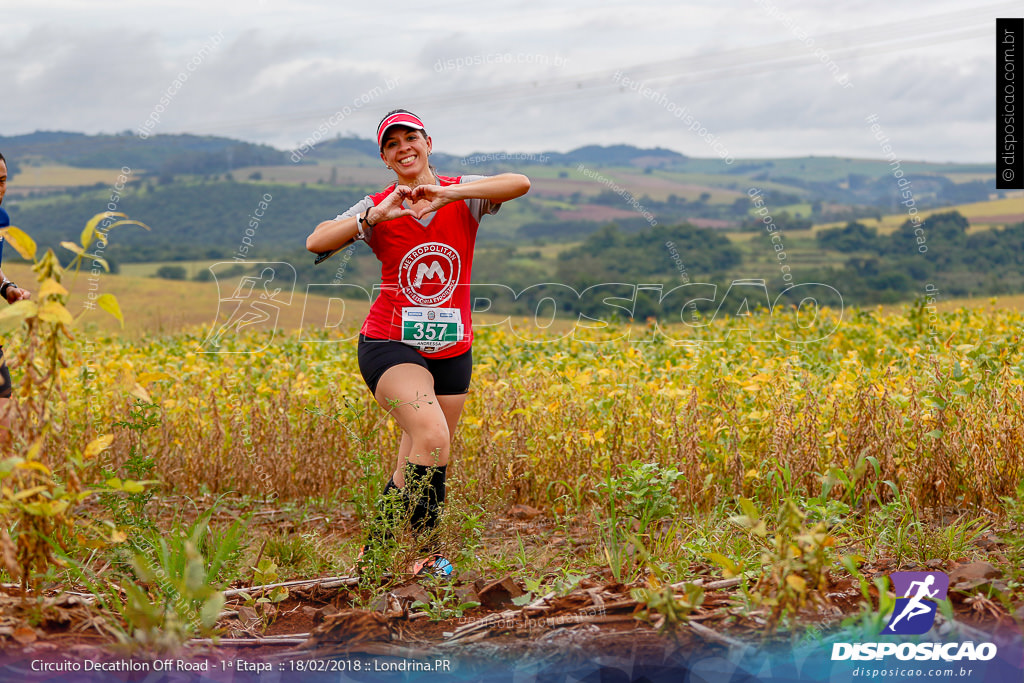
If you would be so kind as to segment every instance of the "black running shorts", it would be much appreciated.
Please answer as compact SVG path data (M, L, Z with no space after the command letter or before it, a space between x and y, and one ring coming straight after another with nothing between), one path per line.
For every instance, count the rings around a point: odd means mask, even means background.
M434 379L434 395L460 395L468 392L472 371L472 350L451 358L436 359L426 358L412 347L397 341L368 338L360 333L358 344L358 360L360 371L371 392L375 394L377 385L384 372L393 366L405 363L412 363L428 369Z

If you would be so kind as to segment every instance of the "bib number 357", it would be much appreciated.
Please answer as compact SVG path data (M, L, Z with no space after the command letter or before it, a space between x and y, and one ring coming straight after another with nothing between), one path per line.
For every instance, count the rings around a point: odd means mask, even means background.
M456 308L408 307L402 310L402 342L428 353L436 352L453 345L462 340L464 331L460 310Z

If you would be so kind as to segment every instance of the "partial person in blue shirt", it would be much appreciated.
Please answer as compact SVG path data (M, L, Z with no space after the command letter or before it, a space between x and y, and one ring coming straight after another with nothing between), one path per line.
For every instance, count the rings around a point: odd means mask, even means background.
M0 449L5 449L10 442L10 406L12 391L11 377L5 361L3 348L0 344ZM0 238L0 295L9 305L17 301L30 298L30 292L20 287L7 278L2 269L3 240ZM0 152L0 229L10 226L9 216L2 206L7 187L8 171L5 157Z

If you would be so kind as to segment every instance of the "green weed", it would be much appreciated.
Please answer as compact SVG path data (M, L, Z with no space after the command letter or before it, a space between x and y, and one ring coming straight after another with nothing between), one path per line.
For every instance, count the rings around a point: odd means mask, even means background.
M767 607L769 611L768 630L773 631L782 620L798 611L810 600L822 601L821 593L829 584L828 570L832 559L830 549L834 542L822 521L810 527L806 525L806 514L789 498L780 507L771 530L751 500L740 498L739 503L744 514L735 517L734 521L764 543L765 549L761 556L762 567L760 577L748 594L754 604Z
M670 585L662 585L655 582L653 587L631 589L631 595L643 608L637 613L637 617L655 624L661 634L670 633L674 636L677 627L688 620L690 614L701 606L704 600L704 589L700 586L689 582L685 585L683 598L677 597Z
M421 610L429 615L432 621L440 621L455 618L461 618L465 612L480 605L477 601L462 601L456 591L454 585L446 583L440 586L440 591L435 591L433 599L428 602L416 601L412 603L411 608Z

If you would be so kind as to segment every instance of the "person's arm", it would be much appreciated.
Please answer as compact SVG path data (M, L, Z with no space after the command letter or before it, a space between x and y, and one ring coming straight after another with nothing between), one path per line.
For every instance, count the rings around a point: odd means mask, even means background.
M497 204L517 198L527 193L531 185L530 181L525 175L513 173L506 173L446 186L432 185L420 185L412 191L412 200L427 198L433 203L428 211L420 213L428 213L454 201L470 199L485 199ZM439 206L432 206L439 200L444 200Z
M11 285L5 287L5 283L11 282L0 269L0 288L4 289L4 297L9 304L16 302L16 301L30 298L31 294L29 290L23 289L12 283Z
M444 187L452 197L451 201L477 198L488 200L495 203L500 203L514 199L524 195L529 191L531 184L527 176L515 173L506 173L498 175Z
M333 253L347 246L356 239L358 231L358 217L365 215L366 210L373 207L373 200L368 196L334 219L321 222L307 238L306 246L309 251L319 254L328 254Z
M366 215L365 205L369 210L367 221L374 226L401 216L414 216L412 211L403 207L401 202L411 194L410 188L399 184L379 205L373 206L369 197L335 219L321 222L307 238L306 249L317 254L336 251L348 245L358 236L358 216Z
M307 238L306 243L307 250L317 254L343 248L355 240L357 233L358 221L357 217L345 217L321 222Z
M413 201L425 199L430 202L428 206L421 208L416 215L418 220L452 202L462 200L485 200L495 207L502 203L526 194L530 188L530 181L524 174L506 173L495 176L487 177L446 186L434 185L421 185L414 189L411 197ZM498 209L494 208L489 214Z

